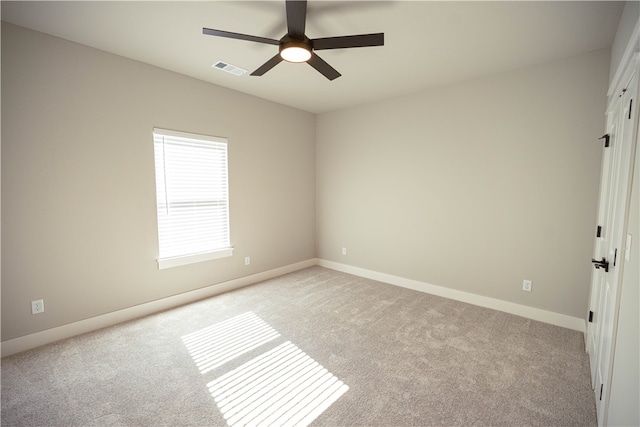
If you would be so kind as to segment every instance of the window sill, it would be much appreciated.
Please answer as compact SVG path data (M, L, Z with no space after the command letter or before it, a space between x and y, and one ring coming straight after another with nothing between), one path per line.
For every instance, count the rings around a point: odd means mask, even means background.
M232 256L233 254L233 247L210 252L197 254L192 255L159 259L157 261L159 270L190 264Z

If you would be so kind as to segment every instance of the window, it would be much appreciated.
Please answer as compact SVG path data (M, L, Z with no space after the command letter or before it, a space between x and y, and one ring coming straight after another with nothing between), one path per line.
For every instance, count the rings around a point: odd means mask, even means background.
M158 267L161 269L233 255L229 234L229 214L227 166L227 139L185 133L155 128L153 133L154 141L159 251Z

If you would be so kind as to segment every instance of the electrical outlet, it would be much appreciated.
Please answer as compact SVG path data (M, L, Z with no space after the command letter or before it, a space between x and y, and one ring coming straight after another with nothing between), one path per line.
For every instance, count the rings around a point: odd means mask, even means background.
M251 261L250 256L249 258L248 256L244 258L244 265L247 266L245 265L250 265Z
M32 314L39 314L44 312L44 303L42 299L38 300L36 300L31 302L31 308Z
M344 247L342 249L342 255L346 255L347 253L347 249L348 248Z
M530 280L523 280L523 284L522 287L523 291L531 292L532 290L532 281Z

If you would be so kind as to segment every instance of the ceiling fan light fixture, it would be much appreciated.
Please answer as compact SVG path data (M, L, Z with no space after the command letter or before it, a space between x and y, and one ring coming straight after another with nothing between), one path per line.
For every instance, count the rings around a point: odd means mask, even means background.
M299 63L308 61L311 57L311 49L309 45L303 42L299 41L290 41L282 44L280 48L280 56L286 61L295 63Z

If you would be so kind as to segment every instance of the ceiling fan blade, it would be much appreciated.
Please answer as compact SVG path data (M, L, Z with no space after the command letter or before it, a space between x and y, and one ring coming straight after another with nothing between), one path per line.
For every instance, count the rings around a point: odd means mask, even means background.
M311 58L306 62L310 65L323 75L330 80L334 80L342 75L316 54L312 52Z
M267 38L237 33L220 30L211 29L207 28L203 28L203 34L228 38L237 39L256 42L275 45L279 45L279 41Z
M311 40L314 50L338 49L343 48L365 47L374 46L384 46L384 33L375 33L373 34L368 34L319 38Z
M274 67L282 61L282 56L281 58L280 54L277 54L269 60L249 75L254 76L261 76Z
M286 0L286 15L287 19L288 35L293 38L303 40L305 36L306 13L307 7L307 0Z

